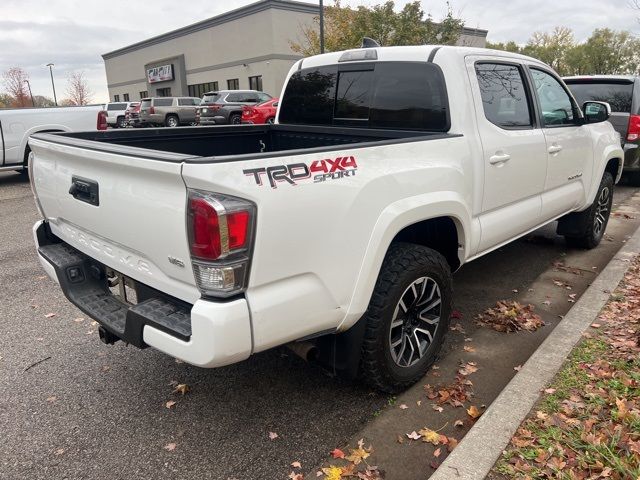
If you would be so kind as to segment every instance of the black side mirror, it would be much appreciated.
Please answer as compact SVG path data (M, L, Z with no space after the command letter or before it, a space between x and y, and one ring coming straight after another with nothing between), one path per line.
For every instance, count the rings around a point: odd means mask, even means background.
M611 114L611 108L609 104L605 102L595 101L588 101L583 104L583 110L585 117L585 123L598 123L603 122L608 120Z

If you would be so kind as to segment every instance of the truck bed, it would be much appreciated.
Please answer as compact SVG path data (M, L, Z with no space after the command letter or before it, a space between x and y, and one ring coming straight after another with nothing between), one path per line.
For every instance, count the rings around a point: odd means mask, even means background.
M47 141L85 148L129 154L135 156L159 160L180 162L225 161L243 160L265 156L272 157L312 151L324 151L334 149L338 145L346 145L361 144L365 146L376 144L398 143L456 136L439 132L387 130L378 130L355 128L312 126L277 125L240 125L238 126L226 126L138 129L117 130L102 132L65 133L43 136Z

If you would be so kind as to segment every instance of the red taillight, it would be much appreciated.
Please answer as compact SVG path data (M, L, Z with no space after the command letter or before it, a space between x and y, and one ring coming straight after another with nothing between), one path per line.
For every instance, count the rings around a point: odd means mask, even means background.
M107 121L107 112L103 110L102 110L98 112L97 119L97 124L96 126L97 130L107 130L108 126Z
M627 141L637 141L640 137L640 115L631 115L629 118L628 128L627 135Z
M245 248L248 236L249 225L250 219L250 215L248 211L239 211L227 215L227 219L229 242L229 250L235 250Z
M248 249L251 228L253 207L242 200L224 196L217 196L202 194L195 192L190 195L189 202L189 217L191 241L190 249L193 256L201 259L214 260Z
M155 110L153 106L152 105L149 109L149 114L155 114Z
M255 204L243 199L220 194L189 190L188 203L188 227L192 267L197 287L204 296L227 297L240 293L247 286L251 249L255 219Z
M193 256L212 260L218 258L222 253L219 219L217 212L211 204L204 199L196 197L190 199L190 218L192 239L191 242L191 252Z

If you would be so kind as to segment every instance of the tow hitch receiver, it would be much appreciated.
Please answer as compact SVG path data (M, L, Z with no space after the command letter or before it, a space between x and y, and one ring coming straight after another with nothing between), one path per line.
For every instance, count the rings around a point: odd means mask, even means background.
M105 344L110 345L114 344L116 342L121 339L119 337L106 330L103 326L99 326L98 329L98 333L100 341Z

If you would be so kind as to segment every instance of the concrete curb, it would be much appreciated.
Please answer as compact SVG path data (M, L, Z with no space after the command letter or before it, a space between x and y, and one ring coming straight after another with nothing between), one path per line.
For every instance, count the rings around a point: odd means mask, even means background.
M538 400L541 392L555 376L572 350L582 337L583 332L592 324L630 266L629 260L640 252L640 227L608 264L565 317L534 353L467 434L459 445L446 459L429 480L449 480L456 478L467 480L481 480L485 478L508 444L512 436Z

